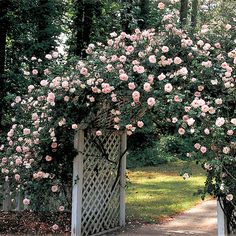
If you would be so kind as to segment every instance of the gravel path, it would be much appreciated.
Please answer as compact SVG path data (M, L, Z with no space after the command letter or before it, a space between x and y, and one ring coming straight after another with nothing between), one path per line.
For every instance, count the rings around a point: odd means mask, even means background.
M216 200L211 200L209 201L205 201L191 209L181 214L176 216L169 221L162 224L148 224L137 226L139 225L133 226L131 225L126 227L126 229L120 231L113 234L107 234L107 236L115 235L118 236L162 236L178 236L182 235L197 236L217 236L217 217L216 204Z

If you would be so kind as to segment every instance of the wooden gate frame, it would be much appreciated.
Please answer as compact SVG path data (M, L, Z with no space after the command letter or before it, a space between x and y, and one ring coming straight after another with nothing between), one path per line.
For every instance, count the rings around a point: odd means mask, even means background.
M81 129L76 133L74 140L74 147L78 152L77 156L74 158L73 165L73 172L72 195L72 205L71 228L71 236L84 236L81 234L82 230L82 198L83 194L82 190L83 184L83 176L84 142L85 135L84 134L85 130ZM125 192L126 178L125 174L126 168L126 152L122 157L121 161L120 172L120 184L119 191L120 191L119 222L120 227L125 226ZM124 153L127 149L127 136L126 132L122 132L120 138L120 153ZM111 229L101 233L95 235L99 235L111 231L115 229Z

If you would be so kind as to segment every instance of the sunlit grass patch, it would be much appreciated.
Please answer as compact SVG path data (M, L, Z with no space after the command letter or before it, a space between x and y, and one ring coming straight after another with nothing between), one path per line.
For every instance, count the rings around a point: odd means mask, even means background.
M165 218L184 211L192 207L201 202L200 196L195 194L198 189L202 189L204 187L205 175L201 167L194 164L191 165L193 174L189 179L185 180L179 175L183 165L180 161L175 163L163 164L156 167L147 167L139 168L128 171L128 175L130 183L128 185L126 200L127 206L127 217L131 220L137 220L149 222L155 222Z

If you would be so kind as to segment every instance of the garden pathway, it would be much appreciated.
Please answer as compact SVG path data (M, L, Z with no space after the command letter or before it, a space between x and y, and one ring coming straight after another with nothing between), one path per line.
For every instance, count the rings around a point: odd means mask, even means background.
M129 225L124 229L119 232L112 234L107 234L107 236L115 235L118 236L178 236L183 235L196 236L217 236L217 219L216 200L211 200L209 201L205 201L191 209L183 213L176 216L172 219L162 224L151 224L133 225Z

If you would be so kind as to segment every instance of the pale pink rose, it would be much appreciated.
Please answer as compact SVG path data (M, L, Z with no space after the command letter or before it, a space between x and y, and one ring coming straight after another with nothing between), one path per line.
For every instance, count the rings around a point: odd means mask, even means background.
M55 101L55 94L51 92L50 92L47 97L47 101L50 103L56 102Z
M148 74L148 82L151 84L153 84L154 80L154 75L150 74L149 76Z
M205 134L208 135L210 134L210 130L207 128L205 128L204 131Z
M54 51L52 52L52 56L54 59L58 58L59 54L58 52Z
M178 133L181 135L184 135L185 133L185 129L181 127L181 128L178 129Z
M178 97L180 96L177 95L175 96L174 97L174 101L177 102L182 102L182 99Z
M126 56L123 55L119 57L119 61L123 63L125 63L126 59Z
M8 161L7 157L3 157L2 159L2 163L7 163L7 159Z
M230 150L230 148L228 147L223 147L223 153L225 154L229 154Z
M168 93L172 91L173 90L173 86L169 83L167 83L164 87L165 92L169 92Z
M65 210L64 206L60 206L59 209L59 211L63 212Z
M31 130L30 132L30 129L26 128L23 129L23 134L26 135L30 134Z
M201 111L205 113L209 111L209 109L208 105L204 105L201 107Z
M217 111L212 107L209 108L209 113L212 114L213 114Z
M175 123L179 120L175 117L172 118L172 123Z
M78 128L78 125L76 124L72 124L72 129L74 129L74 130Z
M108 45L111 46L112 46L114 42L113 41L112 39L109 39L107 42Z
M231 29L233 27L229 24L227 24L226 23L225 28L227 31Z
M211 45L208 43L206 43L203 48L206 52L207 51L211 48Z
M45 157L45 160L49 162L50 161L52 160L52 157L48 155Z
M17 146L16 149L16 150L18 153L22 152L22 150L21 146Z
M221 49L221 44L218 42L214 44L215 47L219 49L220 47Z
M192 109L191 108L190 106L185 106L184 110L186 111L184 112L188 112Z
M50 74L50 70L47 68L48 69L44 69L44 75L46 75Z
M131 82L128 84L128 88L131 90L134 90L136 88L135 83Z
M132 94L133 101L135 102L139 102L140 97L140 93L138 91L134 91Z
M18 181L20 180L20 175L19 174L15 174L15 180Z
M80 71L80 75L81 74L85 76L89 75L88 74L88 69L84 67L82 67Z
M158 77L159 80L161 81L165 79L166 77L162 72Z
M106 68L108 72L112 72L113 71L113 67L112 64L108 64L106 67Z
M162 48L162 52L165 53L169 52L169 48L167 46L163 46Z
M153 107L156 103L156 102L155 98L151 97L147 99L147 104L151 107Z
M201 146L199 143L195 143L194 146L195 149L199 150Z
M111 57L111 61L114 62L118 60L118 59L117 55L112 55Z
M22 160L19 158L18 157L15 161L16 166L17 165L21 165L22 164Z
M64 88L68 88L69 86L69 85L68 81L63 81L62 84L63 89Z
M234 133L234 131L232 130L228 130L227 133L227 135L232 136Z
M178 72L179 74L184 76L188 74L188 71L186 67L181 68Z
M53 149L57 148L58 144L57 146L57 143L53 142L51 145L52 150Z
M174 64L178 65L182 63L182 59L178 57L175 57L174 60Z
M33 69L32 72L33 75L37 75L38 74L38 70L37 69Z
M137 66L137 73L141 74L144 73L145 70L143 66Z
M65 96L64 99L65 102L68 102L70 100L69 96Z
M161 1L158 5L158 7L161 11L162 10L165 8L165 4L162 2Z
M156 63L156 56L154 55L150 55L149 58L149 62L153 64Z
M59 188L58 187L57 185L53 185L51 188L52 193L53 192L57 192Z
M236 125L236 118L232 118L230 122L234 125Z
M26 206L30 204L30 200L26 198L24 199L23 200L23 204L26 205Z
M219 127L223 126L225 122L225 119L222 117L218 117L216 120L215 125Z
M206 61L205 63L205 61L201 63L202 65L203 66L207 68L213 67L212 66L212 62L210 61Z
M195 122L196 121L192 118L190 118L187 120L187 124L190 126L192 126Z
M128 46L126 49L126 50L128 53L132 53L134 51L134 47L132 46Z
M207 148L205 146L201 146L200 150L203 154L207 152Z
M186 122L191 118L187 115L184 115L182 118L184 122Z
M120 118L119 117L115 117L114 120L115 123L119 123L120 122Z
M97 130L96 132L96 136L101 136L102 135L102 131L101 130Z
M145 83L144 83L143 87L144 91L149 92L150 92L151 88L151 85L147 82Z
M46 54L45 57L46 59L51 60L52 59L52 55L48 54Z
M20 103L22 99L21 98L20 96L16 96L15 101L16 103Z
M222 99L221 98L217 98L216 100L215 98L215 102L217 105L221 105L222 103Z
M60 228L59 227L57 224L54 224L52 227L53 230L56 231Z
M141 128L145 125L144 124L143 121L138 121L137 124L138 127Z
M128 80L128 75L126 73L121 73L123 74L120 74L119 78L121 79L119 80L126 81Z

